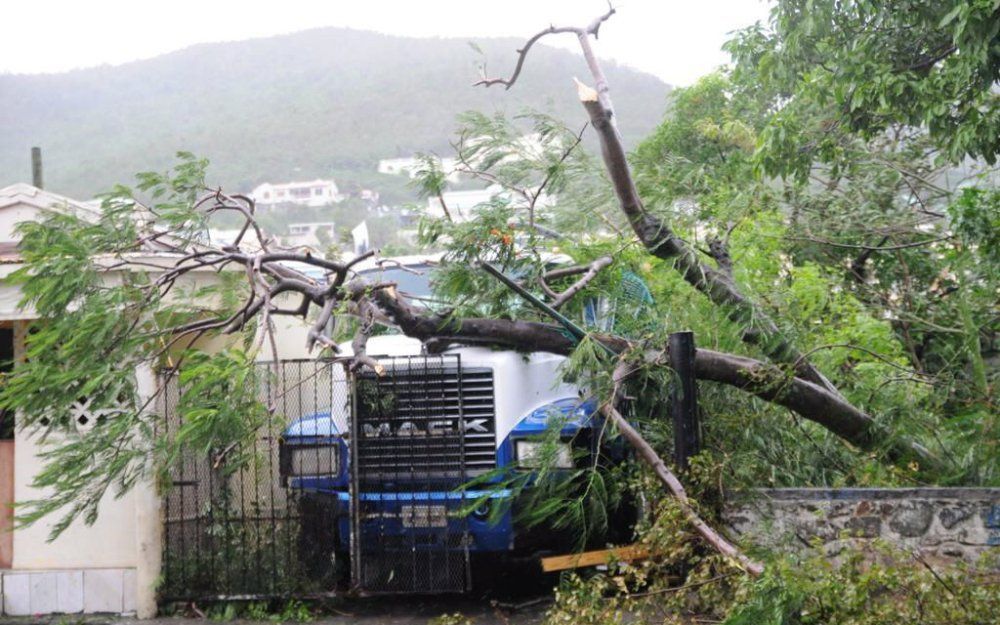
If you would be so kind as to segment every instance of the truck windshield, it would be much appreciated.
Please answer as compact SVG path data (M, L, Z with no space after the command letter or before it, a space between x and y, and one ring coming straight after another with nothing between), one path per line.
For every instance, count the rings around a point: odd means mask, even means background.
M395 266L387 266L381 270L377 268L359 272L361 276L372 282L393 282L397 284L400 292L409 298L426 300L432 298L432 290L430 284L430 278L433 266L428 264L407 265L405 269Z

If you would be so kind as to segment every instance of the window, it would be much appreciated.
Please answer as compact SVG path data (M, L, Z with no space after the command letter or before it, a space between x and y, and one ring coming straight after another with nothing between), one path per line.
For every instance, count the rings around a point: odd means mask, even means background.
M418 298L429 298L433 295L430 282L433 266L425 263L408 265L404 268L388 265L383 269L370 269L360 272L361 276L371 277L373 282L395 282L399 290L408 296Z
M321 187L317 187L313 189L313 193L314 195L319 196L323 194L323 188Z
M310 193L309 188L294 188L289 191L292 198L305 198L309 197Z

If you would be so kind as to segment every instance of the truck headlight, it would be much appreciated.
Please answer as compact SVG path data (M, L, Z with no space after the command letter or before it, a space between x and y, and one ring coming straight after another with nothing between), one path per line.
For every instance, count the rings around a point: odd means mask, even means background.
M340 466L339 459L339 449L337 445L321 446L300 446L290 445L286 447L288 477L325 476L336 477L339 473Z
M573 468L572 450L569 442L562 442L556 443L554 449L551 442L521 440L515 442L515 452L518 465L521 468L535 469L540 468L544 462L552 462L555 468L566 469Z

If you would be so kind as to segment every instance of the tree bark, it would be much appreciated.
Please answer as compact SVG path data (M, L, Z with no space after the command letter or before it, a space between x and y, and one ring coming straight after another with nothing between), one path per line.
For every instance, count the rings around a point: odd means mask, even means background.
M603 94L577 81L578 95L600 140L602 156L621 208L633 230L646 249L656 257L670 261L687 282L703 293L714 303L724 308L729 318L744 328L743 341L758 346L772 361L795 365L796 374L839 396L837 388L787 340L770 316L742 293L726 273L712 268L700 262L696 250L677 235L668 224L645 209L640 198L630 171L623 142L617 128L607 94Z
M809 380L790 376L776 365L747 357L698 348L695 353L695 374L698 379L728 385L767 401L787 408L816 423L853 445L866 450L882 450L894 462L916 459L925 467L936 467L940 461L924 447L906 438L894 438L874 419L837 394ZM429 315L416 309L397 296L393 289L382 289L373 294L374 301L406 335L423 340L447 343L500 345L525 352L542 351L568 356L576 348L576 341L567 335L560 326L547 323L511 320L474 318L464 319L438 315ZM618 354L635 346L629 340L617 336L594 334L590 336ZM662 362L666 350L646 351L646 359L654 364Z

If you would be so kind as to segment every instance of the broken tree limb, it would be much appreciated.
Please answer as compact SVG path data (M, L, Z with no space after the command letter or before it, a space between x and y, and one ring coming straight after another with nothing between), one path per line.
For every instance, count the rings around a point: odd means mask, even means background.
M926 467L935 467L941 461L922 445L906 438L895 439L873 418L840 396L808 380L789 376L777 366L742 356L698 348L695 357L695 374L698 379L725 384L748 392L761 399L783 406L816 423L861 449L870 450L882 448L892 461L917 460Z
M699 348L695 351L695 374L697 379L725 384L767 401L787 408L861 449L882 451L893 461L917 460L924 468L938 467L942 462L921 444L904 437L893 437L873 418L840 396L813 382L792 375L775 365L748 357ZM373 294L374 301L406 335L426 341L478 345L489 343L527 352L542 351L564 355L572 353L578 341L557 324L499 319L461 318L431 314L416 309L403 300L392 289L382 289ZM587 336L616 355L635 347L630 341L621 337L591 333ZM647 361L665 365L667 350L656 350L645 353Z
M656 257L670 261L687 282L703 293L714 303L725 309L729 318L748 330L743 335L744 340L758 346L772 361L796 365L796 374L825 388L830 392L839 395L837 388L789 342L769 315L743 294L725 272L714 269L700 262L697 251L673 231L668 224L645 209L640 198L628 165L625 147L614 120L612 110L605 103L607 96L577 80L578 96L600 140L602 156L621 208L636 235L647 250Z
M596 277L601 270L612 264L613 260L610 256L604 256L595 260L588 265L573 269L579 269L578 273L585 274L573 284L561 293L557 295L550 305L554 310L559 308L571 299ZM554 271L540 277L544 287L548 288L545 279L553 277ZM567 272L560 275L570 275Z
M606 403L601 409L602 413L617 426L622 434L651 468L656 476L667 488L676 499L685 517L698 533L719 553L737 562L739 566L755 577L760 576L764 570L763 565L749 557L730 543L703 520L692 507L683 486L652 448L618 411Z
M601 411L617 428L622 435L650 467L656 476L667 488L677 501L685 517L698 533L720 554L737 562L739 566L755 577L760 576L764 570L764 565L750 558L728 541L703 520L690 503L683 485L653 448L620 413L615 406L620 396L620 388L630 373L627 363L620 362L613 372L613 389L612 398L601 406Z
M726 308L728 317L745 328L742 340L761 348L771 361L796 365L798 375L824 387L831 393L839 394L839 390L787 340L770 316L742 293L728 275L725 266L719 271L700 263L696 250L675 234L667 223L645 211L630 172L623 143L617 128L609 84L592 46L590 36L597 38L600 28L616 11L610 4L608 11L583 27L550 27L535 34L519 49L516 66L509 78L484 78L473 85L490 87L499 83L509 90L519 77L529 51L539 39L551 34L568 33L576 35L596 89L577 82L579 96L600 139L602 155L620 205L634 231L644 246L655 256L671 261L687 282L709 297L711 301Z
M508 90L515 84L522 70L528 54L533 45L542 38L549 35L566 33L573 34L580 38L585 38L592 34L595 38L599 35L601 25L617 11L609 4L608 11L594 20L585 27L557 27L553 25L537 33L527 40L523 46L517 50L518 58L516 65L511 75L507 78L489 78L484 75L479 81L475 82L472 86L490 86L498 84L503 85Z
M542 301L538 308L567 322L564 326L548 323L502 319L464 318L415 307L390 283L367 284L362 280L348 279L355 264L375 253L368 253L343 264L306 254L286 252L246 252L237 248L215 249L192 246L178 261L169 280L150 283L151 296L161 297L181 274L202 269L207 261L214 267L229 264L247 269L251 290L244 305L232 315L187 321L169 329L172 335L232 330L230 326L241 327L257 314L278 312L273 302L281 294L296 293L303 299L299 309L286 311L305 316L313 304L320 309L321 319L343 304L348 312L379 323L396 324L406 335L443 348L450 344L488 345L506 347L525 352L546 351L568 356L584 336L616 354L638 347L622 337L585 332ZM781 405L814 422L859 448L883 452L893 461L916 460L924 467L940 466L940 461L920 445L905 438L891 436L879 422L828 388L805 376L793 360L787 368L737 355L698 349L695 355L695 373L698 379L726 384L767 401ZM322 285L284 263L295 261L323 269L328 275L328 285ZM312 342L330 346L332 341L326 324L314 323ZM665 352L647 352L646 357L656 362ZM652 219L640 211L639 220ZM354 338L364 342L365 335Z

